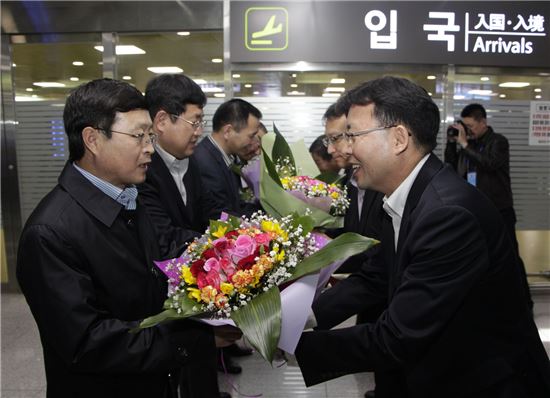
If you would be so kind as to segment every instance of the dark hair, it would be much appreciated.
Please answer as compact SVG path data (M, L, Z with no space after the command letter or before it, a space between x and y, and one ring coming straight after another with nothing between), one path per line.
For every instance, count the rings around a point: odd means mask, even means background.
M125 82L105 78L91 81L81 85L71 92L66 101L63 116L65 131L68 137L69 145L69 161L75 161L80 159L84 156L85 150L82 134L83 129L87 127L99 128L109 139L112 134L109 130L114 123L117 111L123 113L138 109L147 109L145 99L139 90Z
M428 153L436 147L436 141L440 125L440 114L437 106L424 88L406 79L388 76L363 83L346 93L338 102L347 115L352 105L366 106L364 105L374 104L374 117L383 125L387 126L397 124L402 124L409 130L418 146L424 149Z
M322 119L326 122L328 120L338 119L339 118L345 115L345 109L340 105L343 105L339 102L330 105L325 112Z
M261 119L262 115L261 111L248 102L241 99L232 99L220 105L213 116L213 131L216 132L220 130L225 124L231 124L236 131L238 132L248 124L248 118L250 114L259 119Z
M179 115L185 112L187 104L192 104L197 106L202 109L205 105L207 101L207 97L198 84L188 77L182 74L164 74L152 78L148 83L146 88L145 97L151 118L154 119L157 113L162 109L170 115ZM171 116L172 121L175 121L175 117Z
M487 117L486 111L482 105L477 103L473 103L475 104L470 104L465 107L464 108L461 113L461 117L471 117L477 121L481 120L482 119L486 119Z
M323 141L324 135L321 135L315 139L312 143L309 148L309 152L312 154L315 154L319 156L326 161L328 161L332 160L332 155L328 153L328 148L324 145Z

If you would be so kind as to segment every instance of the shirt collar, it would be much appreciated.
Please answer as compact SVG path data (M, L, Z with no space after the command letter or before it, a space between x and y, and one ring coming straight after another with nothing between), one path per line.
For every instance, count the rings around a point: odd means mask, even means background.
M234 162L235 158L233 155L229 155L225 153L225 152L217 142L212 136L213 135L208 135L207 137L212 143L220 152L221 153L225 163L226 163L227 167L230 167Z
M166 165L168 169L180 173L185 174L187 171L189 163L189 158L179 159L176 158L165 150L158 144L156 144L155 149L159 155Z
M430 154L428 153L422 158L411 172L392 194L388 197L384 195L383 202L383 207L387 214L393 218L398 215L399 219L402 218L407 198L414 182L422 167L428 159Z
M72 165L87 179L96 187L104 193L122 205L129 210L133 210L137 208L136 202L138 191L134 185L122 189L104 180L81 168L75 163Z

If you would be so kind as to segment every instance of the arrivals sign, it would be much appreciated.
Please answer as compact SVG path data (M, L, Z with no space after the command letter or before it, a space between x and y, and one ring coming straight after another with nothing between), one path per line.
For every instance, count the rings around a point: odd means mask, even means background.
M352 62L441 64L545 67L550 68L550 1L453 2L405 1L388 2L368 1L257 1L231 1L231 62Z

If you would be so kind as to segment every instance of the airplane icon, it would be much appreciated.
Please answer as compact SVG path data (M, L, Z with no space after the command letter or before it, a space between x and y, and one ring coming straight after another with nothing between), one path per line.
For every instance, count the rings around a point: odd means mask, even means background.
M275 23L276 15L272 15L263 29L259 31L252 33L252 39L250 43L253 45L272 45L273 40L269 39L257 40L258 39L277 34L282 32L283 27L283 23L279 23L275 28Z

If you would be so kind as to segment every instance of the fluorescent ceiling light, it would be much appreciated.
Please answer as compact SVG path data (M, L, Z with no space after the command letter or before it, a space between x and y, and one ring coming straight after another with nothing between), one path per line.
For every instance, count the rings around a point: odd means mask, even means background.
M180 31L182 32L177 32L177 35L182 36L189 36L190 34L190 32L186 31Z
M343 87L328 87L324 89L326 90L324 91L329 92L338 92L340 93L345 91L345 88Z
M82 66L85 64L81 61L74 61L73 60L72 65L77 66Z
M65 87L65 84L57 82L33 82L33 85L41 87L57 88L61 87Z
M289 85L291 86L289 87L293 88L297 88L298 86L299 85L294 83Z
M259 95L259 91L254 91L253 94L255 95Z
M146 52L142 49L134 45L116 45L116 47L115 51L117 55L128 55L141 54L145 54ZM97 51L103 52L105 47L101 46L94 46L94 49L99 50Z
M29 96L15 96L15 100L16 102L20 102L43 101L44 99L40 97L36 96L33 97Z
M479 89L476 89L468 91L468 94L472 95L476 95L487 96L493 94L492 90L485 90Z
M30 92L34 91L33 88L26 88L26 91Z
M149 67L146 69L156 74L173 73L182 73L183 69L180 68L175 66L160 66L158 67Z
M214 93L214 97L223 98L225 97L225 93Z
M233 74L232 77L235 78L239 78L242 76L239 74Z
M244 87L247 88L251 88L252 86L252 84L245 84Z
M428 95L430 96L434 95L430 92L428 92Z
M429 80L435 80L436 78L436 76L434 75L428 75L427 78Z
M12 63L12 67L17 67L16 63Z
M499 97L502 98L506 98L506 95L504 94L500 94Z
M195 83L200 85L201 84L207 84L207 81L203 79L193 79L193 80Z
M291 96L298 95L305 95L305 92L301 92L294 90L286 93L288 94L286 95L293 95Z
M70 77L70 81L79 81L79 78L77 77Z
M542 92L542 89L540 88L536 88L535 87L534 92Z
M484 76L479 79L482 81L489 81L490 79L489 77L485 76Z
M455 95L454 94L453 99L458 100L465 99L465 96L463 95Z
M499 83L499 87L512 88L521 88L526 87L530 85L530 83L526 82L505 82L500 84Z
M332 80L331 78L330 84L343 84L347 81L346 80L345 78L333 78Z
M294 78L298 75L295 73L293 73L292 76Z
M205 93L220 93L224 91L224 89L219 87L205 87L201 90Z
M340 97L340 94L338 93L330 93L326 92L321 95L324 97Z
M224 61L220 58L214 58L210 60L212 61L210 62L215 63L221 63Z
M535 97L536 99L540 99L543 97L540 95L536 95Z
M131 76L127 75L126 75L121 78L124 80L131 80L132 78Z

